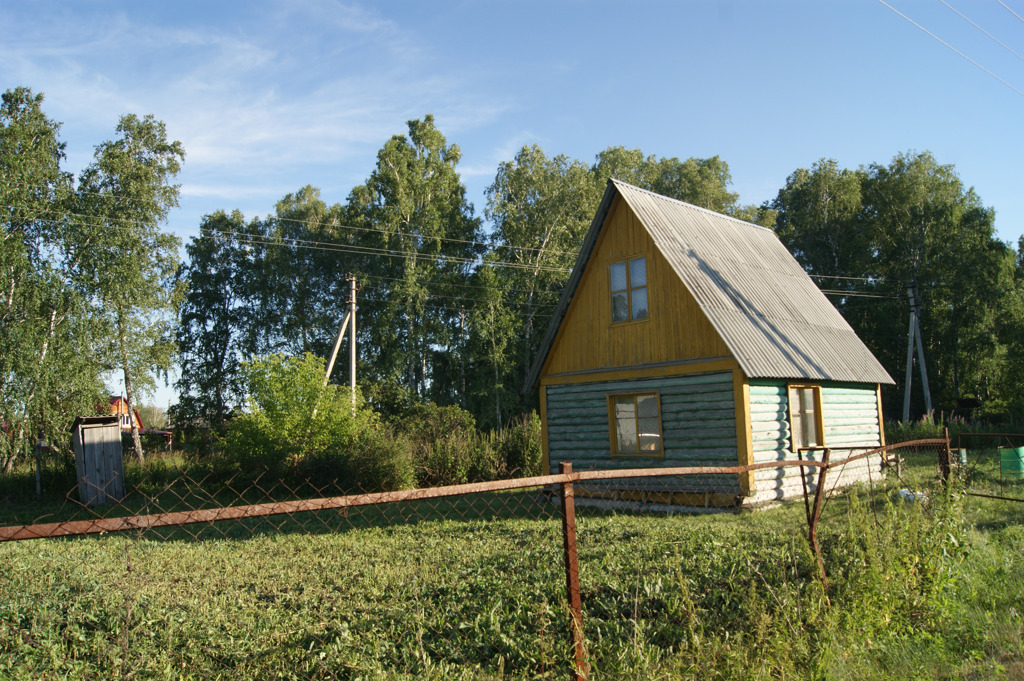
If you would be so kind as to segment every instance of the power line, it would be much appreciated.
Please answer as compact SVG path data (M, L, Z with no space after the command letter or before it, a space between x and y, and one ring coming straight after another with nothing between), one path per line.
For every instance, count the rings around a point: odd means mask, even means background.
M938 0L943 4L973 26L983 33L992 40L1022 61L1024 61L1024 57L1002 42L979 25L970 19L958 10L953 7L945 0Z
M808 274L809 277L817 279L834 279L843 280L862 281L875 283L883 280L881 277L858 277L834 275L822 275Z
M292 247L325 252L335 252L356 255L376 255L395 258L419 260L441 260L448 263L470 265L486 265L505 268L562 273L568 274L572 269L530 263L489 260L485 262L480 259L440 254L435 255L415 252L398 252L390 249L352 244L340 244L318 241L226 231L207 229L205 231L210 234L233 238L239 243L258 246ZM76 213L64 213L65 218L78 218L78 222L71 220L72 224L125 231L130 228L114 225L109 225L105 217ZM140 220L128 220L128 222L143 224ZM171 235L180 236L172 231Z
M275 216L269 216L265 219L255 218L264 222L271 221L314 227L326 226L345 230L378 233L388 235L397 235L394 231L379 228L345 225L333 220L304 220ZM543 254L560 255L576 255L572 252L555 250L537 247L521 246L512 246L505 244L496 244L491 241L468 240L449 237L410 235L419 238L435 240L444 242L478 246L507 248L519 251L535 252ZM78 192L79 194L107 199L112 199L116 198L121 201L136 202L137 200L131 197L116 197L97 192ZM34 185L26 183L12 182L8 186L17 186L29 189L41 188L45 185ZM99 216L92 216L98 219L107 219ZM199 229L201 233L204 229L201 224Z
M1024 97L1024 92L1012 85L959 50L927 29L896 9L883 0L876 0L881 4L927 34L940 43L1003 84L1018 94Z
M1024 24L1024 17L1018 14L1001 0L996 0L1001 5L1015 17Z
M818 289L823 293L827 295L832 295L846 297L872 298L877 299L899 299L899 296L876 294L859 293L855 292L836 290Z

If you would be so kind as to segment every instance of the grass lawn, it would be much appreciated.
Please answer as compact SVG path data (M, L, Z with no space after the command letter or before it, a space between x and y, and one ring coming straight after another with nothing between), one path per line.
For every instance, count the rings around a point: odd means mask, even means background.
M571 666L557 508L526 491L433 502L154 532L0 544L0 678L234 678L417 679L568 678ZM831 584L824 590L807 547L802 503L753 514L698 516L647 516L578 510L580 564L585 633L595 678L618 679L934 679L1024 679L1024 504L947 494L932 485L934 454L908 457L904 479L929 494L923 503L898 502L899 480L873 492L861 487L828 502L819 532ZM6 519L28 511L4 508Z

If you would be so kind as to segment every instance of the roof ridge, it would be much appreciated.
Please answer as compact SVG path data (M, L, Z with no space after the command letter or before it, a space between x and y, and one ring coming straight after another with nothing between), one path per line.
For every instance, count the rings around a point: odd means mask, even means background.
M671 197L669 197L615 178L609 178L609 182L613 183L619 190L623 187L647 194L660 200L674 203L721 218L724 218L742 225L759 229L775 234L773 229L744 220L728 214L719 212Z

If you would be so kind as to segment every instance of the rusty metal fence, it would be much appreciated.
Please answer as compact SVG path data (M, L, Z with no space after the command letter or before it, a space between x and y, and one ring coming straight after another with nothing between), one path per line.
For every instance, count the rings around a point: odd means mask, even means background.
M1005 501L1024 502L1024 434L1014 433L992 433L962 432L957 435L955 448L951 451L950 471L961 480L967 494L979 497Z
M825 449L801 460L770 462L741 467L697 467L575 472L568 463L555 475L390 492L350 493L316 481L295 485L262 475L196 476L170 466L139 476L120 503L98 508L79 505L73 489L58 507L3 500L0 516L0 675L112 678L624 678L685 666L704 635L697 613L731 605L746 586L708 588L713 564L743 556L757 577L778 561L778 579L803 580L829 592L830 556L818 533L850 492L841 479L845 468L866 461L869 479L855 488L868 496L877 518L877 503L916 502L951 475L949 439L933 439L864 450ZM667 481L711 481L754 471L795 469L801 470L801 492L779 508L752 515L767 526L750 526L733 507L699 508L654 504L638 481L662 492ZM608 486L628 479L630 493L613 506L606 504Z

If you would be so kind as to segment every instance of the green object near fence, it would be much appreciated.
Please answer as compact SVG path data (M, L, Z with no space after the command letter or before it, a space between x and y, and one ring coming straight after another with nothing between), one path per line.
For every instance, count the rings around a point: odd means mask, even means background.
M1008 479L1019 480L1024 479L1024 447L1018 447L1014 448L1000 448L1000 472L1002 477Z
M959 456L959 464L964 467L967 463L967 448L961 448L958 450Z

